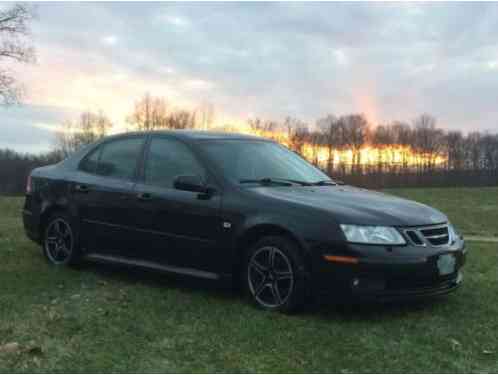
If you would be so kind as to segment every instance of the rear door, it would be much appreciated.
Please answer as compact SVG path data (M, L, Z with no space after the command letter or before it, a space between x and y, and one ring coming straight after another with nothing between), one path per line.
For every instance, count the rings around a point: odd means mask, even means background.
M171 137L155 135L151 137L144 159L143 175L140 182L135 187L137 198L136 214L143 244L140 248L150 261L164 264L216 272L216 265L213 260L218 256L219 249L218 244L222 226L220 214L221 196L220 190L207 198L198 193L178 190L173 187L173 183L176 177L182 175L200 175L205 183L213 185L214 181L188 144Z
M133 190L137 175L137 170L145 142L145 136L131 136L112 140L101 145L87 156L80 164L78 176L73 186L73 194L78 205L81 221L82 238L86 241L85 245L89 251L96 251L107 254L118 255L128 255L130 250L134 248L134 234L137 224L136 218L130 209L135 199Z

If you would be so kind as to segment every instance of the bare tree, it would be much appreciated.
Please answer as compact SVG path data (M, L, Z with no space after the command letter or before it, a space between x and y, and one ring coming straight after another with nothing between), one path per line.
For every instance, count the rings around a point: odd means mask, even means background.
M288 147L292 150L299 153L303 153L303 147L306 139L308 139L309 130L308 129L308 125L304 122L296 118L290 117L286 117L282 126L283 133Z
M325 117L317 121L317 126L318 130L324 134L324 143L327 148L328 153L327 172L332 173L335 167L334 163L335 159L334 151L342 149L344 145L343 142L344 139L343 134L343 128L339 120L336 116L330 114Z
M393 137L393 141L395 145L402 146L401 155L402 164L401 168L404 170L408 170L408 165L409 157L411 153L413 146L414 133L412 129L409 124L402 122L396 121L390 125L391 127Z
M19 102L22 92L22 87L18 84L12 70L7 67L10 62L23 63L28 63L33 62L35 58L34 49L27 42L29 33L29 29L28 25L33 17L33 13L27 5L23 4L16 4L10 8L0 11L0 97L1 104L7 105Z
M496 171L498 168L498 137L489 133L485 133L483 137L481 138L480 142L484 169L490 171Z
M388 125L378 125L372 132L372 145L376 147L377 153L377 169L379 173L385 168L385 166L393 168L396 165L393 163L394 155L393 155L394 137L393 128ZM391 147L391 153L388 154L388 148Z
M392 131L393 137L393 142L398 145L407 146L411 145L413 142L413 132L409 124L398 121L394 121L390 126Z
M430 115L424 114L414 120L415 148L423 158L423 167L426 169L433 169L437 157L441 156L444 146L444 132L440 129L436 127L436 119Z
M450 170L462 170L464 166L465 154L464 141L464 137L460 131L449 131L446 136L446 143L448 156L447 165Z
M86 112L82 113L77 121L65 121L56 133L56 140L55 151L59 152L64 157L66 157L80 148L96 141L107 135L112 126L111 122L104 113L101 111L97 113Z
M364 146L367 140L367 136L369 124L364 115L360 114L351 114L353 115L342 116L339 120L342 127L344 145L350 149L351 149L353 157L352 164L352 169L358 169L361 163L361 155L360 151L362 146Z
M172 108L168 103L166 99L158 97L154 97L147 93L140 100L136 102L134 110L127 118L128 130L145 131L163 129L191 129L196 127L196 111L192 112L185 110Z
M249 118L248 123L252 131L258 133L271 133L277 131L277 130L279 126L277 122L269 120L264 121L259 118L254 118L256 119L250 119Z
M310 137L310 133L308 127L306 126L301 126L301 127L294 129L292 133L290 141L292 146L292 149L296 152L304 156L305 154L305 146L309 141Z
M392 127L388 125L384 125L380 124L372 131L372 144L376 146L382 147L383 146L388 146L394 144L394 136Z
M199 125L200 129L205 130L207 130L211 128L213 124L215 115L214 108L214 106L210 103L203 103L195 112L196 119L198 120Z
M480 141L481 137L481 133L477 132L471 132L466 136L464 143L466 164L468 169L477 170L481 169Z
M165 122L166 128L171 129L191 129L195 127L195 113L191 113L185 110L176 110L166 116Z
M163 98L152 97L148 92L142 98L135 103L134 111L128 116L127 121L130 130L144 131L165 128L167 128L167 120L169 107L165 99Z

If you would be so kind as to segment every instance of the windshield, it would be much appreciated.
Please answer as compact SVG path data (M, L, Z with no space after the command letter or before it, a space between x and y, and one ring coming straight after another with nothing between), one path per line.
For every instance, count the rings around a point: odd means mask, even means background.
M231 140L229 141L210 141L202 143L201 146L208 154L211 159L221 168L225 176L231 180L238 183L246 181L266 179L276 179L302 181L312 183L330 179L328 176L293 152L282 146L272 142L258 141Z

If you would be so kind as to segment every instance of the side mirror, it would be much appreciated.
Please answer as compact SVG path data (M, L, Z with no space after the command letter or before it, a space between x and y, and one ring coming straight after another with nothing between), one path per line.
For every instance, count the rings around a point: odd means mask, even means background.
M201 177L197 175L185 175L181 176L177 176L174 181L174 188L178 190L194 192L201 193L208 193L208 188L204 183Z

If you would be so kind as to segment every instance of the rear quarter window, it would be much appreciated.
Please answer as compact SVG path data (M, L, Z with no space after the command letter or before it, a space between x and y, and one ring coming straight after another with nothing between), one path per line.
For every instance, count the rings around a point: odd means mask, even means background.
M132 179L135 174L139 158L145 138L146 137L134 137L115 140L102 144L88 154L79 164L79 170L88 173L106 177L121 179Z

